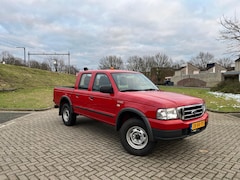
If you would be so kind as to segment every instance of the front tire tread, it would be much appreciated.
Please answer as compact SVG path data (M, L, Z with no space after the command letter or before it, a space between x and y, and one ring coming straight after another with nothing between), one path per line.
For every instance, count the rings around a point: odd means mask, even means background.
M150 138L146 127L144 123L140 119L132 118L128 120L127 120L122 126L120 130L120 137L121 143L124 148L128 153L139 156L144 156L150 154L153 150L156 144L156 141L150 141ZM136 148L127 141L132 138L127 137L129 130L130 130L135 127L139 127L140 131L141 131L142 128L147 135L147 141L148 141L146 145L141 147L144 147L142 148L140 147L141 145L137 148Z

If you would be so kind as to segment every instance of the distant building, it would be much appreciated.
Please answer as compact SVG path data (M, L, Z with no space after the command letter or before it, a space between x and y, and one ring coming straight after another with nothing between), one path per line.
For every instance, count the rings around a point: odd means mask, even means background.
M239 57L236 61L235 59L235 71L240 71L240 59Z
M180 70L175 71L175 76L179 76L193 74L199 74L200 70L200 69L193 65L189 63L187 63L187 64L179 69Z
M175 72L174 76L172 77L172 81L173 81L175 85L181 86L192 87L212 87L214 86L223 80L223 73L227 71L225 68L216 63L211 63L207 65L207 70L205 71L200 71L200 69L193 65L189 63L187 63L186 66L184 66L180 69L176 71Z
M223 74L224 78L224 80L230 80L228 79L235 80L236 80L240 82L240 59L239 57L236 61L235 59L235 69L232 71L228 71Z
M212 73L223 73L227 71L227 69L216 63L209 63L211 64L207 64L207 72Z

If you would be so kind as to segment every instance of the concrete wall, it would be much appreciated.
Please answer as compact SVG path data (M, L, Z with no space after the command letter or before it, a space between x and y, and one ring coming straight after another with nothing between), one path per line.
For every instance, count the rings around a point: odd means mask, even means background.
M214 67L211 68L206 71L201 71L197 68L189 63L188 62L187 66L177 71L175 71L175 75L172 77L171 81L173 81L175 85L183 86L202 87L212 87L216 85L220 82L223 81L223 72L226 72L226 69L222 67L216 63L215 62Z
M196 87L196 82L194 82L194 79L200 80L207 83L205 87L212 87L216 85L223 80L223 76L222 73L209 73L205 72L203 73L197 74L193 74L177 76L173 76L171 80L172 81L173 81L175 85L178 85L178 83L179 81L184 82L189 82L186 85L191 86L191 84ZM203 83L199 83L199 87L203 87ZM184 86L184 84L179 84L180 85ZM193 81L192 83L188 81ZM185 80L183 81L181 80Z

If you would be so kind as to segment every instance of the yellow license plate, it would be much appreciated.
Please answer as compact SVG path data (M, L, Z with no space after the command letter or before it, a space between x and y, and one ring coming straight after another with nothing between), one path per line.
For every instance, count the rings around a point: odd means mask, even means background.
M205 126L205 121L201 121L191 124L191 130L195 130Z

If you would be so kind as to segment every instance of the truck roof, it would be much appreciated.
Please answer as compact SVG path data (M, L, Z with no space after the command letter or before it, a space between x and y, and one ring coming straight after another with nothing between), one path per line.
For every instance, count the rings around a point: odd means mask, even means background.
M94 70L80 71L79 73L87 72L92 73L96 73L100 72L104 73L102 72L109 73L113 73L117 72L122 73L128 73L126 72L131 73L138 73L140 72L125 70L117 70L113 69L115 70L109 69L106 69L102 70Z

